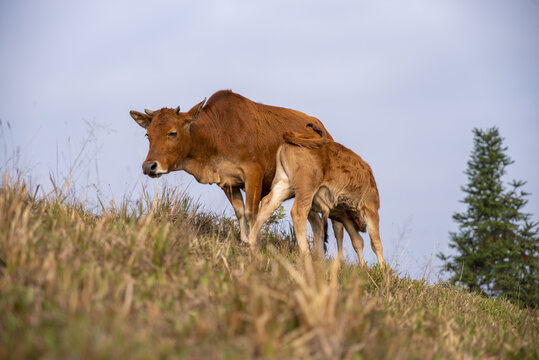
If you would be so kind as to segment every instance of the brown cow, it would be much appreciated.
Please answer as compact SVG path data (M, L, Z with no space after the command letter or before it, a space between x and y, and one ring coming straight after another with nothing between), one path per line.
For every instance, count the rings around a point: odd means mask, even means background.
M277 167L271 192L262 199L262 204L256 220L252 227L248 240L251 246L255 246L258 232L267 219L283 201L295 196L291 214L301 254L306 254L308 249L306 234L306 225L308 213L313 210L322 213L323 220L327 222L328 217L343 223L351 238L353 246L358 256L360 264L364 265L363 254L363 240L358 231L368 230L371 241L371 246L376 255L380 265L385 265L379 231L379 195L372 171L369 165L353 152L345 147L326 138L325 133L317 125L307 124L319 135L311 134L284 133L285 143L279 148L276 159Z
M282 143L283 135L286 131L302 131L308 123L313 123L322 129L331 138L319 120L298 111L256 103L229 90L221 90L212 95L206 103L202 101L187 112L180 112L179 107L175 109L164 108L154 111L145 110L146 114L130 110L131 117L141 126L146 129L150 145L147 157L143 164L143 172L151 177L158 177L171 171L184 170L195 177L198 182L205 184L216 183L222 188L233 207L239 221L242 241L247 241L249 225L256 217L261 197L269 193L276 168L275 157L277 150ZM314 212L309 215L314 234L322 234L322 224L318 215ZM317 235L320 239L314 241L317 253L321 255L321 235ZM342 233L342 224L334 224L335 234ZM246 203L244 204L240 188L245 190Z

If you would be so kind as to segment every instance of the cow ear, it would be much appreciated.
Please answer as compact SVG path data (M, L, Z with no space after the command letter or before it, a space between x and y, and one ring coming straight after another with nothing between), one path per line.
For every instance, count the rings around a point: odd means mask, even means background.
M146 129L147 129L151 122L152 118L152 117L146 114L131 110L130 113L131 117L142 127Z
M189 122L190 123L196 120L197 120L198 116L204 105L206 101L206 98L203 98L205 99L198 104L194 106L189 110L187 114L188 114L190 119Z

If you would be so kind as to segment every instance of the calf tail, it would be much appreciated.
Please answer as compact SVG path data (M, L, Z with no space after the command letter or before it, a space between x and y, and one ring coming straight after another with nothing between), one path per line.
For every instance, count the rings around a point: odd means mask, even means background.
M285 142L291 144L302 147L313 149L319 148L327 143L327 136L325 132L318 126L312 123L305 125L312 128L317 135L313 134L304 134L289 132L284 133L283 138Z

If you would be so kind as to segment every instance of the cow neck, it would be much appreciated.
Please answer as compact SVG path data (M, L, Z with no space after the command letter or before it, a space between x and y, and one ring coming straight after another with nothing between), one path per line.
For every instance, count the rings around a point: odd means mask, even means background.
M214 143L213 133L211 125L206 123L203 118L191 123L190 130L190 149L182 164L182 169L198 178L199 173L208 171L208 168L217 155Z

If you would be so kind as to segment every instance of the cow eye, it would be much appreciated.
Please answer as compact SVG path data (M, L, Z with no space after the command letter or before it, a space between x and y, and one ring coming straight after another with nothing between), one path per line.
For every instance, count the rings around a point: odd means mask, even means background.
M168 133L169 138L170 137L174 137L177 136L177 132L172 132Z

